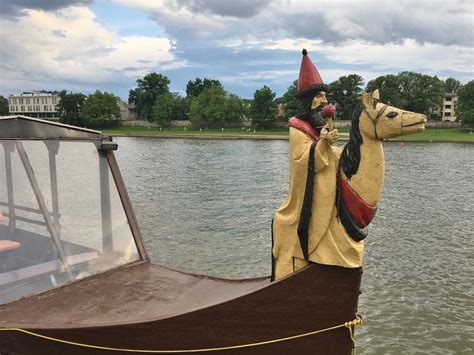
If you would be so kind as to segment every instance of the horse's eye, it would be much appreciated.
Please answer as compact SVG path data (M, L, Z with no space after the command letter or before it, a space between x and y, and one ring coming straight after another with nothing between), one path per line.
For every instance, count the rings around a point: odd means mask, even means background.
M397 112L393 111L391 113L390 111L387 115L387 117L391 119L395 118L398 114Z

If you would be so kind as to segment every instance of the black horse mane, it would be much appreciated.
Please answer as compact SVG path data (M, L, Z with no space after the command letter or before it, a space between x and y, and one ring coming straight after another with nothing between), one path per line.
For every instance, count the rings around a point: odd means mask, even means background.
M360 116L362 112L362 105L358 104L353 112L352 119L352 125L349 138L349 142L345 146L341 154L340 163L339 161L340 166L349 180L353 175L357 173L359 166L361 157L360 152L360 146L363 142L362 136L361 136L359 128L359 122Z

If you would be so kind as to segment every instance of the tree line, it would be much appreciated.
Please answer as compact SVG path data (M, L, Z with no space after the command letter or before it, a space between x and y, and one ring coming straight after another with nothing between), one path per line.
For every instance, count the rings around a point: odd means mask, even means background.
M186 97L170 90L170 81L166 76L156 73L150 73L136 81L137 86L129 91L128 101L132 106L138 118L156 123L163 127L169 127L171 120L190 120L195 128L217 128L241 125L243 119L250 119L255 128L262 129L274 125L277 105L284 108L284 117L289 118L298 113L298 102L296 98L297 80L292 83L281 97L276 97L276 93L266 85L255 91L252 100L243 99L226 91L219 80L197 78L189 81L186 86ZM382 101L406 110L423 113L432 119L437 119L432 109L441 105L444 93L456 93L458 97L457 115L464 125L474 128L474 80L463 86L457 79L451 78L443 81L435 76L406 71L394 75L384 75L368 82L365 88L363 78L356 74L342 76L328 85L328 100L337 106L336 119L350 119L354 109L359 102L362 90L371 91L379 88ZM112 94L99 91L87 96L81 93L68 93L64 90L59 94L60 101L57 107L61 122L81 126L100 127L108 124L120 115L116 97ZM0 112L8 115L8 101L0 95Z
M197 128L218 128L232 126L240 126L243 119L251 117L253 125L259 128L265 127L267 122L273 121L275 108L275 93L266 86L256 91L253 100L246 100L226 91L219 80L197 78L188 82L186 86L186 97L169 90L170 80L162 74L151 73L137 80L137 87L129 91L129 103L133 105L138 118L157 123L161 126L166 127L170 125L171 120L190 120L193 126Z
M185 98L176 93L170 93L169 88L170 81L167 77L156 73L149 73L142 79L137 79L137 88L130 90L129 103L134 105L138 117L167 127L171 120L189 119L196 128L210 127L238 126L243 118L248 118L257 129L271 127L275 121L277 105L283 105L285 119L294 116L298 111L298 102L296 98L297 80L292 83L281 97L276 98L276 94L266 85L254 92L253 100L246 100L225 91L223 85L217 80L203 79L197 78L187 83ZM422 113L433 119L439 119L433 112L433 108L441 105L444 93L459 93L458 113L465 123L472 122L473 118L469 111L474 108L469 102L472 93L471 82L462 87L461 83L452 77L443 82L438 77L412 72L405 71L395 75L384 75L368 82L365 88L363 78L356 74L342 76L328 85L328 99L337 106L336 119L350 119L354 109L359 102L363 90L372 91L378 88L383 101L406 110Z
M246 100L227 92L219 81L205 78L188 81L186 88L186 96L182 97L177 93L170 93L169 86L170 82L167 77L156 73L151 73L137 80L137 88L130 90L129 103L133 104L138 117L158 124L164 127L168 126L171 120L189 119L196 128L212 127L238 126L244 117L250 119L255 127L259 129L270 127L274 124L277 104L284 106L284 118L289 118L298 113L297 80L293 81L284 94L280 97L266 85L254 92L253 99ZM353 111L359 102L362 91L372 91L379 88L382 101L407 110L426 114L430 119L440 119L432 109L440 106L445 93L457 93L459 97L457 111L459 117L466 126L474 126L474 80L463 86L459 81L451 77L442 82L438 77L407 71L393 75L384 75L368 82L364 88L364 79L356 74L342 76L328 85L328 99L337 106L336 119L350 119Z

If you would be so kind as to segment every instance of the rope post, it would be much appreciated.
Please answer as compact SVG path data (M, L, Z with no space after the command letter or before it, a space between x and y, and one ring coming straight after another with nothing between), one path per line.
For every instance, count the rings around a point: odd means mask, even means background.
M359 314L358 316L357 314L356 319L355 319L351 321L347 322L344 323L344 326L348 329L350 338L352 342L352 354L355 355L356 355L356 351L355 338L354 334L353 329L356 325L361 325L362 323L362 319Z

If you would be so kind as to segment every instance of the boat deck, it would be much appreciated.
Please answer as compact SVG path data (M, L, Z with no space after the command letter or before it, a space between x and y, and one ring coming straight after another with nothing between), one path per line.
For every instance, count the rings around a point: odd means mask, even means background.
M116 270L21 300L0 307L0 327L51 328L86 327L138 323L170 317L195 310L242 296L269 284L269 278L242 280L226 280L198 275L188 274L145 262Z

